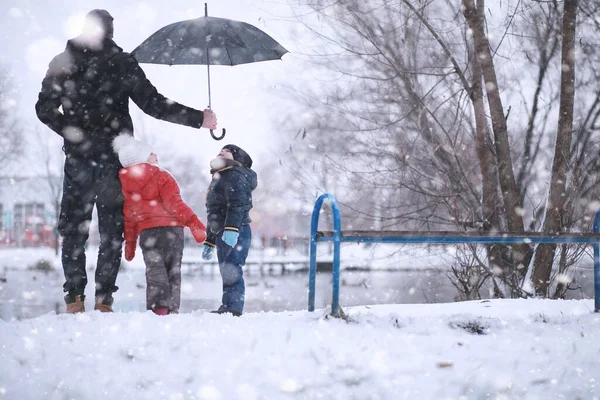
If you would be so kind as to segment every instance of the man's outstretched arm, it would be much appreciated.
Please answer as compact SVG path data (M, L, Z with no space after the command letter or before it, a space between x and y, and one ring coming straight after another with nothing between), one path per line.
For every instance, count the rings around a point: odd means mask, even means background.
M155 118L182 125L198 128L216 129L217 124L217 120L213 111L209 109L201 111L180 104L161 95L148 79L136 60L130 56L127 61L129 64L127 69L127 78L130 82L131 96L132 100L147 114Z

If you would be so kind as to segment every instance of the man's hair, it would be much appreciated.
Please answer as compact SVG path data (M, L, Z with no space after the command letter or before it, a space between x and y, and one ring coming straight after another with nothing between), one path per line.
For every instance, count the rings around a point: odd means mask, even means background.
M114 33L113 22L113 18L108 11L101 9L94 9L87 14L85 18L83 31L84 35L100 37L105 38L112 38Z

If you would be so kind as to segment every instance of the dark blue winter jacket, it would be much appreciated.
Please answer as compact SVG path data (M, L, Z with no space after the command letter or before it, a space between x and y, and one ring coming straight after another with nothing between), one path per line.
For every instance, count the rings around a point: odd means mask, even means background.
M257 174L250 168L244 167L238 162L231 160L227 160L227 167L214 171L212 181L209 187L206 199L207 215L207 238L205 243L214 246L216 242L215 237L224 230L233 230L238 231L240 226L249 224L251 220L249 213L252 207L252 192L257 186Z

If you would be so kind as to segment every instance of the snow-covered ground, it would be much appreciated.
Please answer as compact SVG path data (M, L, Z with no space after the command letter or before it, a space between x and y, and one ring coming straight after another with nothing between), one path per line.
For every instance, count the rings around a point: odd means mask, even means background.
M7 314L0 318L0 399L164 399L169 400L208 399L600 399L600 314L593 312L593 300L490 300L456 303L418 304L419 284L431 285L435 279L425 271L402 274L379 271L367 273L346 271L342 274L341 303L348 318L344 320L328 317L331 283L327 274L320 274L317 280L317 312L310 313L305 310L307 275L267 276L247 275L247 312L240 318L207 312L218 305L221 280L205 275L183 273L182 314L160 317L144 310L144 266L135 260L119 274L114 315L91 311L77 315L63 314L61 261L46 249L0 250L0 305L53 303L57 306L39 310L32 318L16 319ZM47 259L54 269L49 272L27 270L41 259ZM95 249L88 250L89 276L92 284ZM88 289L88 310L93 303L93 283ZM432 287L431 293L443 293L444 286ZM191 248L188 259L197 256ZM424 266L417 258L413 266Z
M79 315L51 314L27 320L0 323L0 398L7 399L341 399L600 399L600 315L592 312L593 300L493 300L446 304L388 305L353 307L345 310L349 317L347 321L326 317L325 310L288 312L248 313L239 318L202 312L159 317L147 312L103 314L94 311Z

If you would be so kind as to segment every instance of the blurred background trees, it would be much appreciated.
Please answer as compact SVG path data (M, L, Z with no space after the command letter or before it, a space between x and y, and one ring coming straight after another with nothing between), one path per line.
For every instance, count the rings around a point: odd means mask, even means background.
M299 0L297 18L314 36L314 45L303 49L307 63L316 69L313 82L290 88L296 99L293 113L286 116L288 131L282 148L288 148L287 166L296 171L301 194L333 190L315 176L327 176L343 206L347 228L419 230L536 231L551 232L591 230L591 218L598 207L598 118L600 114L597 45L600 39L594 16L600 6L594 1L539 2L535 1L490 2L467 0L462 2L389 0L363 2L351 0ZM557 254L552 246L487 246L486 257L463 257L451 278L466 298L477 298L483 280L492 280L498 296L520 297L534 295L562 297L569 286L569 268L584 252L575 246L560 246ZM307 179L303 171L315 170Z

